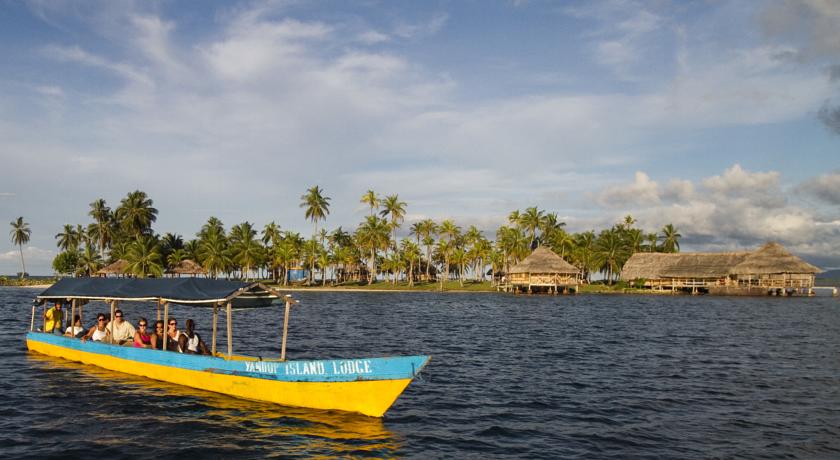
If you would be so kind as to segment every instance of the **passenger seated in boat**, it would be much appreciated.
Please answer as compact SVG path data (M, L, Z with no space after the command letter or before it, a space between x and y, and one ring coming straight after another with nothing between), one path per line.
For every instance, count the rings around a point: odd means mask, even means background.
M103 313L97 314L97 324L91 328L82 338L83 343L88 339L90 339L93 341L103 341L110 336L110 332L106 326L106 317Z
M66 328L64 335L70 337L80 338L85 335L85 331L81 323L81 318L78 314L74 316L74 321L72 326Z
M155 323L154 331L151 335L152 345L152 349L163 350L164 339L166 336L164 332L164 322L161 320L157 320Z
M143 348L152 348L152 336L147 331L147 327L148 323L146 319L141 317L138 322L138 327L135 333L133 343L134 347Z
M134 327L127 321L124 321L123 313L121 310L117 309L114 316L114 320L108 327L112 335L115 342L121 345L134 339L136 331Z
M65 319L61 302L56 302L53 307L45 311L43 317L45 319L44 332L51 333L61 333L61 326Z
M173 317L168 318L168 329L166 333L166 350L171 351L178 352L179 340L181 333L177 328L177 320Z
M178 350L183 353L192 354L198 354L209 355L210 353L205 344L198 333L194 332L195 323L193 319L186 319L186 331L181 333L179 339Z

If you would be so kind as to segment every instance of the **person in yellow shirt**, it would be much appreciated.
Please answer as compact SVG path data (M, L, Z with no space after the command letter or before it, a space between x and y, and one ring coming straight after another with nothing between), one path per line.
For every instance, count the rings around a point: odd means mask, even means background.
M44 314L45 323L44 332L53 333L57 330L61 332L64 319L64 313L62 309L62 302L56 302L53 307L47 310Z

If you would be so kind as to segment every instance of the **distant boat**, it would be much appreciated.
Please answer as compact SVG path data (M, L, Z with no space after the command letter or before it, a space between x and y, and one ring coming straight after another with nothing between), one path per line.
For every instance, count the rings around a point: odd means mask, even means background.
M117 371L243 398L297 407L355 412L374 417L381 417L429 361L429 356L412 356L310 360L285 360L285 347L291 298L261 284L195 278L173 279L64 278L36 297L36 304L63 301L71 301L70 319L89 301L104 301L110 304L112 315L119 301L151 301L163 306L163 320L166 325L169 303L213 308L212 356L206 356L88 341L35 331L36 305L32 306L31 330L26 334L27 347L32 351ZM232 308L237 305L241 307L263 307L278 299L285 299L284 330L279 360L232 355ZM217 317L220 308L226 308L228 349L226 354L216 353Z

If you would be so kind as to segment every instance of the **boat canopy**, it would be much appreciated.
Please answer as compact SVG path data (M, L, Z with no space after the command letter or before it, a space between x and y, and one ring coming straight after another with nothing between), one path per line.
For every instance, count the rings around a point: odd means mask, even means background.
M280 293L260 283L251 283L236 281L193 278L175 279L171 278L149 279L125 278L118 279L110 278L63 278L37 296L37 301L82 299L87 300L157 301L210 306L223 302L237 300L238 307L257 306L269 306L272 300L281 297Z

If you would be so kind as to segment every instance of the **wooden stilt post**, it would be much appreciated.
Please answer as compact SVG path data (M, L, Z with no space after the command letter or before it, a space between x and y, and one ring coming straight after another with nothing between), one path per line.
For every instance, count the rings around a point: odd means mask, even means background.
M226 306L227 326L227 355L229 359L232 355L232 302L228 301Z
M162 350L165 351L167 350L168 338L168 302L164 302L164 333Z
M281 355L280 357L281 361L285 361L288 326L290 311L292 300L290 295L285 295L285 304L283 326L282 338L281 347Z
M218 303L213 305L212 330L211 351L211 355L214 356L216 355L217 329L218 317Z
M110 331L110 335L109 342L113 344L114 342L114 330L115 316L114 318L116 307L116 301L112 300L110 303L110 319L109 323Z

